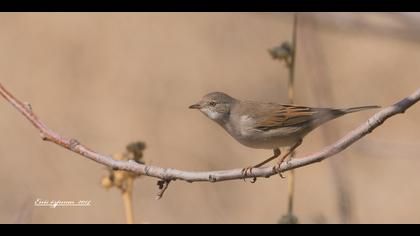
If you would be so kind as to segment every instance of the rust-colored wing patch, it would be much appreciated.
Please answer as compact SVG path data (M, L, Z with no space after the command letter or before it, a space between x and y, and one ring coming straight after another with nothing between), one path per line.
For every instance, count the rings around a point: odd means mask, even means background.
M258 118L260 118L257 124L258 124L255 128L262 131L267 131L272 129L276 129L284 127L297 126L301 126L310 125L311 122L318 118L319 109L315 109L307 107L300 106L284 105L273 105L272 109L264 113L266 114Z

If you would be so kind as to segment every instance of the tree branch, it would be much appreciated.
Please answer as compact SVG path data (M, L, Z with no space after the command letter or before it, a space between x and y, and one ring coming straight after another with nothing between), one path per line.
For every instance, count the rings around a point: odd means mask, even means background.
M17 99L0 84L0 94L12 105L28 119L39 131L43 140L52 142L87 158L114 169L129 171L140 175L144 175L164 180L168 183L174 180L181 180L189 182L216 182L258 177L268 177L278 174L279 171L287 171L301 167L321 161L342 151L381 125L387 119L397 114L402 113L411 106L420 100L420 88L416 90L413 94L390 106L383 109L375 114L364 123L334 143L317 152L298 159L294 159L287 163L283 163L278 171L276 170L272 167L254 168L251 174L244 176L242 169L197 172L193 171L184 171L140 164L134 161L124 161L114 160L111 156L98 153L81 144L75 139L63 137L47 127L34 113L30 107ZM162 189L167 189L164 185Z

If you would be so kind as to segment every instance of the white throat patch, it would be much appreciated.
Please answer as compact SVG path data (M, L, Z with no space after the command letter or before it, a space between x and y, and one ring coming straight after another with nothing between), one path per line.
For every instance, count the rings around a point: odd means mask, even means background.
M213 120L217 120L221 118L222 114L211 110L207 108L202 108L201 111L202 112L211 119Z

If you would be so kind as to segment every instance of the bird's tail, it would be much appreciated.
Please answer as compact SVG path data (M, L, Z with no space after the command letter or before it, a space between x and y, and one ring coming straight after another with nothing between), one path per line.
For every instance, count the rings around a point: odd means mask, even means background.
M324 111L318 118L313 121L315 123L314 127L316 127L326 122L337 118L347 114L350 113L356 112L369 109L380 108L380 106L373 105L371 106L365 106L355 107L344 109L333 109L323 108L323 112Z
M380 106L372 105L373 106L368 106L354 107L345 109L341 109L342 112L347 113L357 112L360 111L370 109L380 108Z

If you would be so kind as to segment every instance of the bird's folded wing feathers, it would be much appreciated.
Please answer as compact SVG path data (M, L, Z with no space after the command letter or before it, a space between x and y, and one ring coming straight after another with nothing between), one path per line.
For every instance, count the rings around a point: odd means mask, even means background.
M254 118L256 120L254 128L263 131L285 127L298 126L302 126L311 125L315 121L328 114L330 114L334 119L337 115L331 114L331 111L337 111L332 109L324 108L313 108L301 106L284 105L276 104L266 104L264 109L258 109L260 110Z

